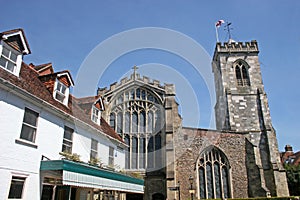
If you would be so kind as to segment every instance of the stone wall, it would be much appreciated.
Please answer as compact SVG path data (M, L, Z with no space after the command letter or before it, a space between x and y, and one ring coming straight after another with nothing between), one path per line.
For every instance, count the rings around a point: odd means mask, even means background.
M183 128L178 131L175 137L175 146L177 181L180 181L180 185L181 199L187 199L190 197L189 190L190 185L189 181L189 177L193 175L194 181L193 185L196 190L196 199L199 198L198 182L196 165L198 157L205 148L212 146L219 148L227 157L230 165L231 193L232 197L244 198L248 197L248 184L246 162L246 134L239 134L231 132L223 132L201 129Z

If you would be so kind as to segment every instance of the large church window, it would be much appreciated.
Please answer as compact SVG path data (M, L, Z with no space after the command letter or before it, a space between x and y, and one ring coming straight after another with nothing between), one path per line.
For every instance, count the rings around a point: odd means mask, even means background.
M119 133L129 147L128 151L126 151L126 162L125 169L143 169L155 168L161 165L161 146L162 144L161 139L162 117L164 117L161 110L163 108L162 104L157 95L143 87L136 87L123 91L111 99L112 105L110 112L110 126Z
M199 191L201 199L211 199L230 198L229 175L229 163L224 153L215 147L209 147L201 153L198 162Z
M248 68L249 68L245 62L243 61L239 61L235 63L235 72L237 81L237 85L240 86L250 86L250 81L248 72Z

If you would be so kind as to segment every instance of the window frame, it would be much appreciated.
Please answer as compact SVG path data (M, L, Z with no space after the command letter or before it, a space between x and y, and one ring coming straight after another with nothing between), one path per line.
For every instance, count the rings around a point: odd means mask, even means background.
M115 151L114 147L110 146L109 147L108 163L108 167L109 166L113 167L114 165L114 151Z
M64 126L64 132L62 144L62 152L71 153L72 153L73 145L74 129L70 127L66 126ZM68 130L72 130L71 135L71 140L65 137L66 131ZM66 151L66 149L69 148L71 149L70 151ZM66 146L67 148L64 148ZM71 144L68 144L69 143Z
M92 106L91 119L92 121L97 124L100 125L101 114L101 110L98 109L98 107L97 109L95 105ZM97 113L94 112L97 111Z
M232 197L231 178L230 173L230 164L228 159L224 153L218 148L214 146L210 146L201 152L198 158L196 166L196 171L198 179L197 184L197 192L200 198L203 199L211 198L214 199L219 198L226 199ZM216 170L216 166L219 166L217 175L215 171ZM218 189L217 184L219 184L219 188ZM209 179L208 176L212 176ZM215 181L218 180L218 183Z
M21 63L20 56L22 59L22 54L13 48L5 42L2 42L0 48L0 53L1 51L0 58L5 60L5 66L0 65L1 68L17 76L19 75ZM8 69L8 65L9 63L13 64L13 70ZM9 54L8 58L7 56L3 54L4 50L5 48L8 52ZM11 59L11 55L14 54L16 56L16 60Z
M8 197L6 198L11 199L23 199L24 194L24 190L26 182L27 177L25 176L16 175L12 175L10 183L10 188L8 193ZM23 180L22 183L22 189L20 197L19 196L15 197L17 196L9 196L12 194L10 193L15 191L12 191L12 187L13 181L15 180Z
M20 135L20 139L24 141L29 142L34 144L35 143L37 130L38 125L39 113L34 110L27 107L25 107L24 112L23 118L21 131ZM25 121L26 112L30 112L33 113L37 115L35 121L35 126L26 122ZM25 139L27 138L22 137L23 133L23 131L25 131L24 127L26 127L30 129L34 129L34 133L31 140Z
M67 105L68 101L69 87L68 87L60 81L57 79L56 78L55 85L53 95L54 99L61 103L65 105ZM58 98L57 99L57 95L61 96L62 98L62 100ZM64 92L62 91L64 88Z
M90 160L93 159L99 158L98 157L98 144L99 144L98 140L97 140L93 138L91 138L91 145L90 156ZM96 147L97 148L93 149L93 142L97 143L96 144ZM92 155L95 154L95 156Z
M235 74L236 82L237 86L240 87L248 87L252 84L250 84L249 67L250 68L246 61L242 60L236 60L233 65Z

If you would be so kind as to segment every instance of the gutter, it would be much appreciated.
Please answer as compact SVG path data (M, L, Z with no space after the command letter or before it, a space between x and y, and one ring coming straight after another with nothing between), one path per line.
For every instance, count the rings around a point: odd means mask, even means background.
M37 106L45 105L46 106L42 106L42 108L52 113L60 115L66 119L69 118L69 120L73 120L74 122L78 122L84 126L85 126L103 135L109 139L114 141L120 144L124 147L128 147L125 143L118 140L108 135L84 122L69 114L57 108L51 104L44 100L35 96L23 89L0 77L0 87L24 99L27 99ZM48 108L52 108L53 109L48 109ZM55 111L57 112L52 112Z

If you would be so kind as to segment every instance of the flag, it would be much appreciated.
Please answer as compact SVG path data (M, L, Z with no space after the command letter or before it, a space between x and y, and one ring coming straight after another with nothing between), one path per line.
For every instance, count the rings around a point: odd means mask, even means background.
M216 27L218 28L224 23L226 22L223 20L218 20L215 24Z

